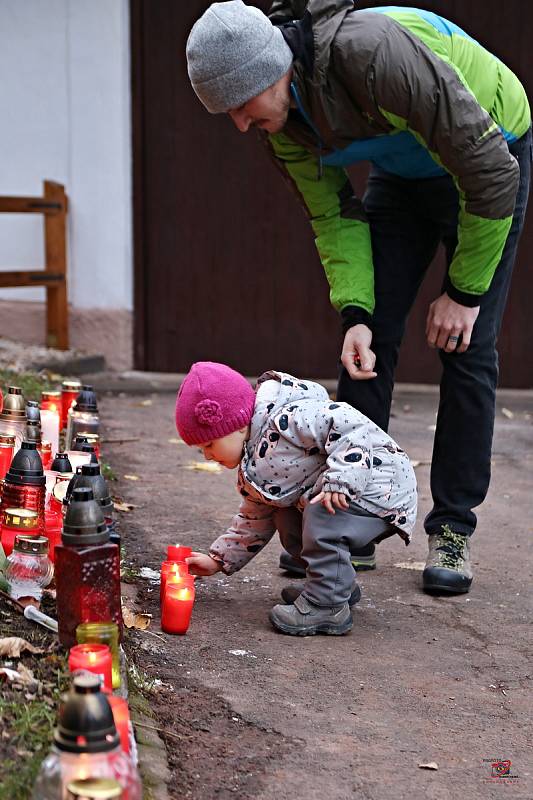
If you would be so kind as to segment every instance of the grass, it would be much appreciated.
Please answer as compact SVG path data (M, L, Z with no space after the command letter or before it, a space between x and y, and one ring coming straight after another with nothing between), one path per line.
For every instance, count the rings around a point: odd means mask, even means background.
M7 758L2 758L0 772L0 797L6 800L28 800L42 761L50 750L53 730L57 722L57 712L61 694L68 688L70 682L66 659L57 659L54 686L49 696L23 701L13 692L10 699L0 699L0 718L2 722L2 736L9 741L10 751Z
M49 376L45 371L40 373L34 372L19 373L11 370L0 369L0 384L5 394L10 386L19 386L22 390L26 400L35 400L40 401L42 391L51 390L56 390L61 383L62 377L58 375ZM52 376L55 380L51 380Z
M100 462L101 474L109 481L116 481L117 477L110 465L104 461L103 461L101 457Z

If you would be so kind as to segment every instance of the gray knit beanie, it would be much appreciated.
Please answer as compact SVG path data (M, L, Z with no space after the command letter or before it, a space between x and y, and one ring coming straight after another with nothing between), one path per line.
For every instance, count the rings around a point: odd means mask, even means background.
M282 34L259 9L246 5L240 0L231 0L212 4L194 25L188 38L186 51L188 64L188 72L194 91L210 113L221 113L239 107L278 81L289 69L292 63L293 55Z

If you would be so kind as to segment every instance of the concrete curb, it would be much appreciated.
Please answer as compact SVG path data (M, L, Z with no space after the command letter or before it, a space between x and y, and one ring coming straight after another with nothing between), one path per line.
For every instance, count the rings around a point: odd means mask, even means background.
M167 785L172 777L168 766L166 748L155 727L154 720L151 715L149 701L135 690L130 692L129 701L130 713L137 744L139 769L143 783L144 800L169 800Z

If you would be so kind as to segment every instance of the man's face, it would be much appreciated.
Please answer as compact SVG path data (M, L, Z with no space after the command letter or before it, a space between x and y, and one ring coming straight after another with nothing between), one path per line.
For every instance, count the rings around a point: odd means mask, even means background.
M285 125L290 107L290 82L291 72L289 72L276 83L238 108L232 109L228 112L238 130L244 133L252 127L256 127L271 133L276 133L281 131Z

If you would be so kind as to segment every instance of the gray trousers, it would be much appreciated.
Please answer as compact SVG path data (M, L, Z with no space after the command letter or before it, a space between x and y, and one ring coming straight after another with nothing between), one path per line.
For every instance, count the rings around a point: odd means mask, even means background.
M394 528L377 517L366 512L352 504L349 511L336 510L336 514L331 514L320 504L308 504L302 513L294 507L279 509L273 515L282 545L306 570L306 580L302 595L317 606L330 607L341 605L347 601L354 586L354 571L351 561L351 550L365 546L382 534L395 533Z

